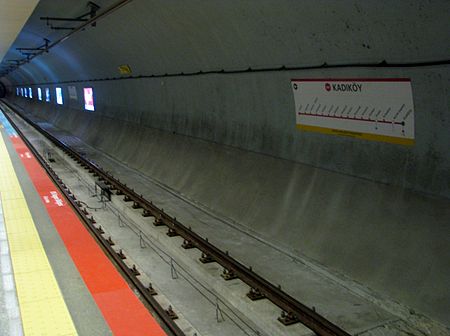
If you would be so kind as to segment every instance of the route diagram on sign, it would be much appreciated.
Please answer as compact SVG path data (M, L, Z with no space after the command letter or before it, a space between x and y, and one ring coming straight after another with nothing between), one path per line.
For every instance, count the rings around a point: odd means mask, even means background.
M331 133L350 136L372 140L376 140L409 145L414 143L414 113L410 81L405 79L391 80L326 79L328 80L292 80L292 86L296 108L296 122L299 129L324 133Z

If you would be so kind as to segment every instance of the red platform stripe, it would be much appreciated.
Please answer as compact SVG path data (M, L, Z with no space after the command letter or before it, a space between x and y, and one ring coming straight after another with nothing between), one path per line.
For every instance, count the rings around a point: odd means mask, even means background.
M159 336L166 334L133 292L120 274L101 249L82 223L74 211L63 197L55 185L21 139L14 137L10 137L16 151L19 155L55 226L86 285L114 335L138 336L145 335ZM63 202L58 205L56 199L51 197L51 192L56 192L55 196Z

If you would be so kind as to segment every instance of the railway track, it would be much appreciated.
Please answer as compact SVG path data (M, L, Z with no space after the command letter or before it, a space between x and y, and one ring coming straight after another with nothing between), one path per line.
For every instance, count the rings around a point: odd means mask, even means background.
M245 265L235 259L226 251L222 251L188 227L184 225L175 218L156 206L150 201L116 178L110 173L103 170L99 165L85 157L45 130L21 113L9 104L2 100L5 105L12 111L82 166L97 177L111 191L118 195L123 195L124 201L133 203L132 208L141 209L143 217L154 217L154 225L167 227L169 237L180 236L184 239L182 247L186 249L195 248L201 251L200 261L204 263L215 262L223 267L222 277L226 280L239 279L249 286L248 298L252 300L268 299L282 310L278 320L285 325L301 323L318 335L323 336L350 336L342 329L283 291L280 287L274 285L253 271L251 267ZM94 234L100 243L118 266L123 273L142 295L146 302L151 306L173 335L185 335L173 320L169 312L159 305L145 286L137 278L134 271L126 265L119 254L113 249L108 241L94 225L94 220L79 208L76 201L63 183L11 119L6 112L7 118L27 145L55 182L82 219Z

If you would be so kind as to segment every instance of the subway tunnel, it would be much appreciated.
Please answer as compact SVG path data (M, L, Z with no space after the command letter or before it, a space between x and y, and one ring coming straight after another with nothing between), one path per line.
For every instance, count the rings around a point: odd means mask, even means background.
M3 284L0 288L0 334L11 335L372 335L450 335L450 2L443 0L367 1L359 0L163 1L159 0L33 1L2 2L0 46L1 147L0 206Z

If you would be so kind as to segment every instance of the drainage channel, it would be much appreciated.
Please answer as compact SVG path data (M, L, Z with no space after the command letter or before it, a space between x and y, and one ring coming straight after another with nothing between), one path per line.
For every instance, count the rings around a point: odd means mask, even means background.
M124 201L132 203L132 208L141 210L142 217L154 217L154 226L167 227L167 236L172 237L182 236L183 240L182 247L187 250L196 248L201 251L200 261L205 264L214 262L220 264L223 268L222 278L228 280L239 279L250 287L246 297L253 301L267 299L280 308L282 313L276 320L287 326L298 323L302 324L319 335L329 336L334 335L350 335L318 314L312 309L304 305L286 293L280 288L272 284L254 272L251 267L244 265L230 256L227 251L222 251L210 243L207 238L202 238L189 227L185 226L176 219L160 209L110 174L106 172L94 162L90 161L37 125L10 106L5 104L14 112L68 155L89 172L98 178L105 192L123 196ZM93 221L85 213L87 221ZM133 272L128 267L128 271Z

